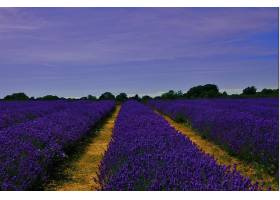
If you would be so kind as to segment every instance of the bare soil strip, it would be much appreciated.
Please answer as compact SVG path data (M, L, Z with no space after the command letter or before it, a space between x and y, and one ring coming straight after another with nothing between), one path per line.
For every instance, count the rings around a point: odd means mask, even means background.
M120 109L120 106L117 106L115 110L105 123L100 130L96 132L96 135L91 138L86 147L83 151L83 153L78 155L78 158L71 162L69 166L65 167L63 170L63 178L65 175L65 180L54 180L49 183L45 188L45 190L68 191L87 191L98 190L100 186L93 180L97 178L97 174L99 169L99 165L101 161L109 143L111 139L112 133L116 119Z
M174 128L190 139L194 143L196 144L198 148L204 152L213 156L219 164L223 165L230 166L236 165L236 169L244 176L248 177L254 182L264 183L266 189L268 189L270 186L272 190L279 190L279 188L277 180L263 171L259 166L244 162L230 155L225 151L216 145L211 142L204 139L198 134L190 128L185 124L176 122L168 116L161 113L157 111L154 111L165 118L165 120Z

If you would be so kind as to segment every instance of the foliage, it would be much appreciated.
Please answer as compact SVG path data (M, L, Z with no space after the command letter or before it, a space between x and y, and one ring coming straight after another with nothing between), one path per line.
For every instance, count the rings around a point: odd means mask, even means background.
M130 99L137 100L135 101L140 101L140 98L138 94L135 95L129 98Z
M279 96L279 89L268 89L264 88L260 93L259 91L259 96L264 96L268 97Z
M279 97L279 89L270 89L264 88L262 91L258 92L255 86L247 87L244 89L242 94L233 94L229 95L226 91L220 93L217 85L211 84L207 84L205 85L201 85L190 88L185 94L180 89L179 91L171 90L163 93L159 96L153 97L153 98L145 94L142 98L137 95L128 98L126 93L122 92L115 97L111 92L106 92L102 94L99 98L101 100L111 100L115 99L120 102L123 102L129 99L136 99L134 100L145 102L150 99L162 99L166 100L179 99L212 98L241 98L264 97ZM16 94L9 95L4 98L4 100L26 100L29 98L23 93L14 93ZM45 95L47 96L37 98L37 100L53 100L64 99L66 98L50 95ZM97 100L96 96L89 95L86 97L81 97L80 100ZM77 100L74 98L67 98L69 100ZM31 97L30 100L34 100L34 97Z
M123 102L127 100L128 98L126 93L120 93L120 94L116 96L116 100L120 102Z
M144 102L148 102L147 101L152 99L153 98L147 95L145 95L140 99Z
M115 96L110 92L106 92L102 94L99 98L101 100L114 100L115 98Z
M226 91L224 91L221 96L223 97L227 97L228 95Z
M184 96L188 98L210 98L217 97L221 96L221 95L217 86L212 84L207 84L203 86L201 86L201 85L190 88L186 94Z
M248 87L244 89L243 88L243 93L241 94L246 95L255 95L257 91L257 90L255 86L250 86L252 87Z
M5 98L4 96L4 100L28 100L29 98L25 93L21 92L17 93L14 93L10 95L7 95Z
M89 100L97 100L97 98L96 97L92 95L88 95L87 98Z
M39 100L57 100L61 99L57 96L53 95L47 95L45 96L36 98Z
M178 90L180 91L176 92L174 90L170 90L167 92L162 94L161 97L163 99L173 99L182 98L183 96L183 95L182 91Z

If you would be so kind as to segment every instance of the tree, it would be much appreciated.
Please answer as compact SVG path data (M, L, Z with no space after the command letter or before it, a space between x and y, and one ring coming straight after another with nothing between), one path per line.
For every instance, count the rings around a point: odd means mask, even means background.
M180 90L176 92L174 90L170 90L167 92L162 94L161 97L163 99L175 99L183 97L183 94L181 90Z
M170 90L167 92L162 94L161 97L163 99L175 99L176 98L176 94L174 90Z
M61 98L63 99L67 99L69 101L74 101L78 99L71 97L67 97L69 98Z
M141 100L144 102L148 102L147 101L152 99L153 98L147 95L146 95L144 96L143 96Z
M127 100L128 98L126 93L120 93L120 94L116 96L116 100L120 102L123 102Z
M95 96L89 95L86 97L81 97L80 100L97 100L97 98Z
M244 89L243 90L242 96L243 95L255 95L257 90L255 86L250 86L252 87L248 87Z
M183 97L183 93L180 89L177 93L176 91L176 98L182 98Z
M260 93L263 95L272 95L273 94L273 90L272 89L268 89L264 88Z
M272 96L270 97L277 96L279 95L278 90L279 89L268 89L264 88L259 94L261 95L259 96L265 96L269 97Z
M156 96L152 99L159 100L162 98L160 96Z
M128 99L133 99L137 101L140 101L140 98L138 94L137 94L133 96Z
M53 95L47 95L42 97L36 98L39 100L57 100L61 99L57 96Z
M115 98L115 97L112 93L108 92L106 92L102 94L99 98L101 100L114 100Z
M4 96L4 100L28 100L29 98L25 93L21 92L17 93L14 93L10 95L7 95L5 98Z
M185 97L190 98L200 98L217 97L221 95L217 86L213 84L207 84L203 86L201 86L201 85L190 88L186 94L184 94Z
M96 97L92 95L88 95L87 98L89 100L97 100L97 98Z
M224 97L228 96L227 92L225 90L222 94L223 98Z

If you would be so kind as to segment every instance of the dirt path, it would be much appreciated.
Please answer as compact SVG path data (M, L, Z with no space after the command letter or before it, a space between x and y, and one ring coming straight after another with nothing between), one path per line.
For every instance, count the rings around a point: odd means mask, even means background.
M231 156L226 152L216 145L211 142L204 139L190 128L185 125L186 124L178 123L176 122L169 117L156 111L155 112L164 117L164 119L168 121L170 125L187 137L192 141L203 151L211 155L216 159L218 163L223 165L232 166L236 164L236 168L242 175L250 178L253 182L257 181L260 183L264 182L266 188L271 187L273 191L274 190L279 190L279 187L277 181L271 176L261 170L261 167L254 165L246 163L236 158Z
M93 181L97 174L99 167L99 165L110 141L115 122L121 106L117 106L113 113L101 128L96 134L95 136L90 139L87 143L87 145L82 154L73 162L63 170L63 176L68 177L63 181L59 180L55 181L55 180L50 183L46 186L46 190L71 191L90 191L99 189L99 185Z

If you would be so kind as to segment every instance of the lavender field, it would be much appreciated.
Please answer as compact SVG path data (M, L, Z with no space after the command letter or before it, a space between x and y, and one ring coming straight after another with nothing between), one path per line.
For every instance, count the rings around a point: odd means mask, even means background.
M100 169L100 181L104 190L254 190L258 189L257 185L253 185L250 180L242 176L236 171L230 172L226 166L219 166L212 157L202 152L187 138L173 129L164 119L156 114L146 106L136 102L128 102L123 105L116 123L113 138L106 153Z
M113 101L101 101L99 102L56 102L8 103L6 108L6 102L1 103L1 107L5 107L3 114L1 113L0 118L3 119L3 127L0 131L0 190L30 190L40 183L46 180L55 160L65 157L65 151L72 146L89 132L91 128L103 118L111 112L115 104ZM15 113L23 114L18 117ZM9 109L11 109L11 115L9 115ZM8 122L10 125L6 127ZM12 107L13 104L17 106Z
M129 100L121 103L113 100L102 100L94 101L82 100L68 101L64 100L50 101L0 101L0 190L36 190L53 179L54 171L64 162L69 162L68 157L74 155L81 158L80 165L84 163L96 163L96 170L89 170L85 175L79 175L79 179L86 177L90 184L98 185L98 190L166 190L209 191L231 190L238 191L275 189L279 172L278 167L279 157L278 112L279 108L278 99L274 98L258 98L254 99L218 99L196 100L151 100L145 103L134 100ZM220 154L210 154L207 150L200 147L197 142L193 140L177 129L165 119L164 115L170 116L175 122L189 128L212 146L221 148L228 156L239 160L242 165L250 165L254 163L264 168L267 176L274 180L273 184L265 180L255 179L254 175L244 173L238 170L235 163L222 164L218 161ZM81 154L73 153L73 149L80 145L80 141L93 136L92 144L88 144L87 158ZM101 121L108 130L100 131L104 135L88 136ZM95 152L101 156L100 162L96 162ZM70 183L66 182L62 187L65 191ZM107 143L104 149L100 150L100 145ZM82 167L72 173L80 173ZM106 121L113 111L114 113L107 122Z
M230 153L248 161L255 161L264 165L268 171L270 173L277 177L278 177L279 157L279 106L277 98L266 98L264 99L245 99L223 100L186 100L164 101L150 101L149 104L160 111L170 116L175 120L185 122L205 138L213 141L224 148Z

